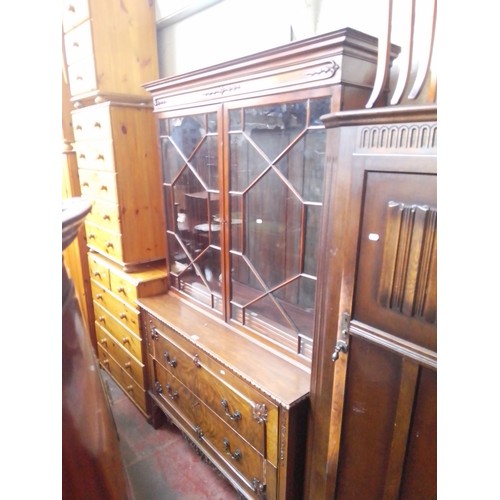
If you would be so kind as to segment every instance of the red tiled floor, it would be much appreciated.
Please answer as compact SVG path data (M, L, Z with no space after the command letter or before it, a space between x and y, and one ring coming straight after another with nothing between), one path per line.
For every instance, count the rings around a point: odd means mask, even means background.
M135 496L135 500L237 500L241 497L228 482L210 465L203 460L175 426L167 423L155 430L105 371L100 370L111 400L111 405L119 436L122 456Z

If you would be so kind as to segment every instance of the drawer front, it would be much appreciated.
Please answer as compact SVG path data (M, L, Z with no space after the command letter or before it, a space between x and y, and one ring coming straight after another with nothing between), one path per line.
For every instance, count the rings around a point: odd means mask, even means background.
M97 81L95 72L94 59L89 57L88 59L82 60L68 66L68 77L71 96L74 96L96 90L97 86Z
M62 11L62 23L64 32L67 33L71 29L89 17L89 9L88 0L63 0Z
M186 342L181 346L179 335L172 337L164 325L155 324L156 332L148 330L148 348L150 353L163 367L174 375L211 408L218 416L243 437L257 450L262 454L266 454L266 440L274 440L278 439L277 430L278 410L277 406L247 384L243 383L233 384L234 380L228 377L228 370L193 345ZM277 462L276 453L267 454L269 459L275 466ZM275 450L275 447L269 447L269 451Z
M115 203L102 201L103 200L95 200L93 204L91 212L87 215L86 220L95 224L107 230L117 233L121 233L120 216L119 205Z
M109 272L108 268L101 264L101 262L97 259L89 252L88 257L90 277L104 287L109 288L110 284Z
M143 412L147 414L146 395L145 390L137 384L129 374L125 372L125 371L100 344L97 344L98 357L101 364L110 374L113 378L129 397L141 408Z
M93 299L98 304L103 307L122 323L126 327L139 336L140 336L139 317L139 312L128 304L118 298L107 289L103 287L96 281L91 279L91 286Z
M118 199L116 179L116 174L111 172L105 172L94 170L79 169L78 171L82 196L84 196L92 200L101 200L109 202L116 202Z
M90 169L107 171L111 172L115 171L113 144L113 140L92 140L90 141L77 141L74 145L78 166L81 169Z
M75 28L65 35L64 40L66 63L69 65L73 64L83 59L88 59L93 57L93 49L91 27L91 23L89 19L77 27Z
M138 297L137 294L137 286L133 283L127 281L127 279L120 275L111 271L110 274L110 288L116 295L122 299L134 304L136 303Z
M163 402L166 407L172 406L186 418L192 425L199 439L216 451L231 467L235 467L247 480L249 487L255 477L262 484L266 484L263 475L265 459L230 427L216 415L199 399L186 388L179 380L157 363L154 363L154 384L153 389L158 398Z
M97 341L115 361L119 364L121 368L133 378L140 386L144 388L144 365L134 358L130 354L123 346L118 343L116 339L96 322L96 333Z
M138 360L142 362L142 347L141 338L132 332L126 327L108 311L98 304L99 303L94 302L95 321L109 332L128 352Z
M123 250L122 246L121 235L108 231L89 222L85 222L88 247L107 255L120 261L123 261Z
M75 141L88 140L107 140L112 139L110 111L109 107L97 106L89 106L72 111L72 119Z

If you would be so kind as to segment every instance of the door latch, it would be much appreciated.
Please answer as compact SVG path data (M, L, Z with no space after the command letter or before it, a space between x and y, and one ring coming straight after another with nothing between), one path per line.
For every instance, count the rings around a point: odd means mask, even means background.
M342 315L341 325L341 329L339 337L332 355L332 361L335 362L339 358L340 352L347 353L348 349L348 345L347 341L348 339L350 318L350 314L345 311Z

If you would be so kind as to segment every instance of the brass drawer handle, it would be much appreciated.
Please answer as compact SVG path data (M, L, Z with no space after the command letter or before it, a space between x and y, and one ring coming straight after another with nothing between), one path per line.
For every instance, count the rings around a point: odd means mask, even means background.
M114 246L112 242L111 241L107 241L106 244L106 248L113 248Z
M131 363L132 362L128 361L124 363L124 368L129 368L131 367Z
M223 406L225 414L230 420L237 420L241 419L241 415L239 411L237 409L232 415L229 410L229 406L227 400L223 399L222 401L221 399L221 405Z
M99 160L104 160L104 155L100 154L99 154L96 159Z
M237 460L236 461L241 459L241 453L239 449L236 449L234 453L231 452L231 449L229 441L226 437L223 441L224 449L224 450L228 456L229 455L233 460Z
M108 191L108 187L105 185L101 185L100 190L108 192L106 191Z
M126 343L130 344L130 339L129 337L125 337L122 339L122 343L124 344L128 344Z
M178 398L178 391L176 390L172 390L172 388L170 384L166 384L165 388L166 388L167 393L170 398L170 399L174 400Z
M202 440L204 436L204 434L200 426L196 426L194 430L197 435L199 440Z
M96 237L97 236L93 233L89 233L88 238L91 239L95 239Z
M106 214L105 214L102 216L103 220L111 220L111 219L110 215Z
M153 341L157 340L159 337L159 333L157 329L153 326L151 329L151 337Z
M128 392L133 392L133 385L128 385L126 389Z
M163 390L160 382L159 381L155 381L155 390L157 394L162 394Z
M86 157L84 153L81 153L79 156L80 159L85 159Z
M200 362L198 354L195 354L192 359L192 360L196 367L201 368L201 362Z
M163 356L165 360L166 363L172 367L175 368L177 364L177 362L175 358L171 359L169 354L168 351L164 351Z

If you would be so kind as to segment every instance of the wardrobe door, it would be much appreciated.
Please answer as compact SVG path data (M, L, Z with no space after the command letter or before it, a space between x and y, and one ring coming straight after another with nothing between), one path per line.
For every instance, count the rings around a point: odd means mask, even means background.
M375 159L355 158L353 171L362 179L363 200L360 212L357 264L350 317L345 316L348 350L348 358L343 400L343 411L335 497L340 499L417 498L436 498L436 375L436 246L437 240L436 175L391 170L381 157Z

